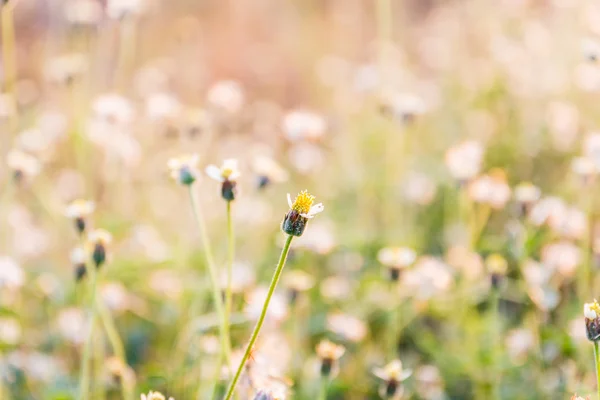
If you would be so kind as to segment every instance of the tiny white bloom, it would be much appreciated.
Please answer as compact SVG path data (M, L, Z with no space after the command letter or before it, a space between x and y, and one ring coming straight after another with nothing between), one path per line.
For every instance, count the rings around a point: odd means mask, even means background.
M213 179L219 182L223 182L227 180L234 181L239 178L241 174L238 167L238 161L235 159L225 159L221 167L217 167L216 165L210 165L206 167L205 171L208 176Z

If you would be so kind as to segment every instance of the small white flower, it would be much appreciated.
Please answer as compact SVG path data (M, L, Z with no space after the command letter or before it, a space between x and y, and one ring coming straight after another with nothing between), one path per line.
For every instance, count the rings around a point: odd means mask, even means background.
M299 214L303 217L310 219L316 215L324 210L324 207L322 203L317 203L319 204L311 205L307 212L302 212ZM290 193L287 194L287 199L290 209L297 209L297 211L304 211L299 209L299 206L301 206L305 203L300 204L298 198L301 198L302 192L298 197L295 202L292 202Z
M95 209L95 203L92 201L79 199L74 201L68 205L65 211L65 215L69 218L81 218L85 216L90 215Z
M208 176L213 179L219 182L232 181L236 181L241 175L241 174L238 168L238 161L235 159L225 159L221 167L217 167L216 165L210 165L206 167L205 171Z
M585 303L584 306L584 317L588 319L596 319L598 316L599 308L600 308L599 304L595 301L592 303Z

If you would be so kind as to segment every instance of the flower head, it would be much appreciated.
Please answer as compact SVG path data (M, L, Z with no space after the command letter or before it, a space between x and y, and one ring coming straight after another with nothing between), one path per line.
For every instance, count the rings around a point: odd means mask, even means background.
M65 211L65 215L75 221L75 225L78 233L80 234L84 232L86 227L86 222L85 218L93 212L95 208L95 204L93 201L78 199L68 205Z
M401 270L412 265L416 259L416 253L413 249L406 247L389 247L381 249L378 253L377 258L380 263L388 267L390 272L390 277L392 281L396 281L399 279Z
M70 259L72 264L75 269L75 277L76 281L79 281L85 277L86 273L86 264L87 254L84 248L78 247L71 251L70 255Z
M13 170L14 178L16 181L20 181L23 177L35 177L41 170L41 163L37 158L29 154L13 148L6 156L6 162L9 168Z
M105 230L101 229L96 229L88 234L87 243L90 252L93 260L97 268L106 262L108 250L108 245L112 242L112 237L110 233Z
M491 277L491 282L493 287L496 288L499 286L502 279L506 274L508 266L506 259L499 254L495 253L488 256L485 260L485 264Z
M321 374L324 376L331 376L336 374L338 369L337 362L342 356L345 352L345 347L341 345L338 345L326 339L319 342L316 348L316 352L321 362Z
M383 398L393 398L399 395L403 390L397 391L400 387L401 382L407 379L412 374L412 370L403 369L402 362L399 360L394 360L382 368L376 368L373 370L373 374L382 380L383 384L380 389L380 393Z
M221 167L218 167L214 165L210 165L206 167L205 171L208 176L217 181L222 183L221 193L223 198L228 201L234 200L236 196L236 190L237 180L241 174L238 168L238 161L235 159L225 159Z
M587 335L588 339L594 342L600 340L600 305L595 299L592 303L584 303L584 315Z
M271 158L264 156L258 156L253 160L252 167L258 178L258 188L261 189L273 182L283 182L287 180L289 175L287 171Z
M167 166L170 171L171 178L182 185L191 185L197 178L199 176L197 167L199 160L199 156L195 153L190 155L186 155L175 158L171 158L168 162Z
M145 394L141 394L141 400L166 400L166 398L163 394L159 392L149 391L147 395ZM174 400L173 397L169 397L169 399L167 400Z
M285 217L282 224L282 230L289 235L300 236L303 234L307 221L324 210L324 206L320 203L313 205L315 197L311 195L305 190L299 193L293 203L288 192L287 198L290 210Z

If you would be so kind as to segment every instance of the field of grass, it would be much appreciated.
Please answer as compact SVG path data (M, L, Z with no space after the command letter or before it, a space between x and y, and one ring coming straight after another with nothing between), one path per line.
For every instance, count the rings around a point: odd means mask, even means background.
M593 300L600 292L600 1L567 0L3 0L0 14L0 400L288 400L493 400L600 399L600 305Z

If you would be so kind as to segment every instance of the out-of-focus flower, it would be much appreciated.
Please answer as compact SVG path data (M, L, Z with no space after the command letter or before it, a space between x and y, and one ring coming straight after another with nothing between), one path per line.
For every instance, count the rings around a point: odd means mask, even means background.
M288 158L291 164L297 172L306 175L320 171L323 167L327 159L326 155L321 147L311 142L301 142L293 145L288 152Z
M425 399L432 400L442 400L446 398L444 391L444 387L441 375L439 369L433 365L422 365L415 372L415 379L417 387L417 393Z
M499 170L494 170L488 175L484 175L477 178L470 183L468 189L469 195L474 202L487 204L496 209L500 209L503 208L510 198L511 192L510 188L506 182L506 178L503 171Z
M244 312L251 320L258 319L268 291L266 287L258 287L246 295L246 306ZM287 318L289 310L288 309L287 303L284 297L278 293L274 293L271 299L268 309L266 319L273 322L278 323Z
M252 168L258 179L258 187L261 189L272 183L278 183L285 182L289 177L288 172L275 161L271 158L266 156L257 156L252 163Z
M83 74L87 68L87 62L83 54L75 53L71 53L58 56L48 60L44 68L44 75L47 80L52 83L63 84L69 84Z
M520 365L526 362L528 353L532 350L535 344L535 336L531 330L524 328L517 329L514 329L508 332L506 336L505 343L506 348L511 359L514 364Z
M130 244L134 250L140 252L151 261L156 262L163 262L169 258L170 253L168 245L165 242L156 228L148 224L139 224L133 228L130 239Z
M402 270L410 266L415 262L417 255L413 249L406 247L387 247L379 250L377 257L378 261L389 269L390 277L391 281L398 281Z
M221 183L222 183L221 192L222 197L227 201L231 201L235 199L237 193L236 188L237 184L237 180L241 175L238 166L238 161L235 159L225 159L220 168L212 164L206 167L205 172L211 178Z
M123 381L128 382L131 387L135 382L135 374L132 368L125 364L120 358L114 356L108 358L104 363L107 374L110 382L114 383L115 385Z
M315 283L314 277L307 273L301 270L293 270L286 273L283 277L283 284L287 291L290 304L294 304L301 293L307 291L313 287Z
M212 126L212 121L209 114L205 109L199 108L190 108L185 111L182 118L182 130L188 137L193 138L208 131Z
M498 288L502 280L505 276L507 272L508 266L506 259L499 254L494 253L488 256L485 260L485 265L491 278L491 283L493 288Z
M584 212L574 207L568 207L563 210L563 212L555 216L557 217L549 221L549 225L554 232L562 237L569 239L580 239L584 237L588 230L587 216Z
M529 221L535 226L541 226L545 224L552 225L556 225L557 221L561 221L566 211L567 206L563 200L557 197L548 196L543 198L534 204L529 214Z
M453 284L453 276L448 266L440 260L434 257L428 256L424 256L419 258L415 265L411 269L404 271L402 282L402 286L416 298L426 300L438 294L446 292L450 289Z
M186 155L175 158L171 158L168 162L167 166L170 171L171 178L181 185L190 185L198 178L199 174L198 168L199 156L195 153L190 155Z
M77 199L70 203L67 207L65 211L65 215L69 218L74 220L76 229L79 234L81 234L85 231L86 227L86 218L94 212L95 208L95 203L89 200Z
M153 391L149 391L147 395L145 394L141 394L141 400L167 400L166 398L162 393ZM173 397L169 397L168 400L174 400Z
M88 234L86 244L89 249L88 251L92 258L96 267L97 268L101 267L107 260L109 255L108 251L109 251L108 247L112 241L112 235L108 231L101 229L96 229Z
M350 295L352 291L352 285L346 277L334 275L326 278L321 282L320 289L321 296L325 299L332 300L341 301L347 299Z
M449 248L445 256L446 263L459 271L470 281L474 281L482 276L484 271L482 257L476 252L470 250L464 246L456 245Z
M126 288L120 283L113 282L104 284L99 290L99 296L104 304L111 310L118 312L122 312L132 307L131 306L130 296Z
M380 396L385 399L392 399L401 398L403 390L401 383L413 374L411 370L404 369L401 360L394 360L382 368L373 368L373 374L383 381L380 390Z
M182 294L183 288L183 283L179 274L169 269L163 269L151 273L149 279L149 286L153 292L159 295L159 297L174 299L178 298Z
M325 119L320 115L314 112L306 110L294 110L289 112L283 117L282 128L285 135L290 141L309 140L315 141L320 139L324 136L327 127Z
M484 149L481 144L473 140L469 140L450 148L445 155L445 163L452 177L462 182L467 181L476 176L480 171L484 153Z
M207 95L207 100L209 104L216 108L233 114L239 112L244 104L244 94L241 86L238 82L230 80L216 82L212 87L209 88Z
M172 95L167 93L155 93L146 98L146 114L150 121L155 123L158 122L174 122L180 115L182 107L178 99Z
M287 195L288 204L290 208L282 223L282 229L286 234L296 236L302 236L308 221L324 210L324 206L320 203L313 205L315 197L311 195L305 190L302 190L297 196L293 203L289 192Z
M326 316L326 326L328 330L351 342L357 343L363 340L367 334L367 327L363 321L351 315L336 312Z
M586 333L589 340L595 342L600 340L600 306L596 300L591 303L584 303L584 317L586 329Z
M551 138L555 149L562 152L566 152L573 148L579 128L580 118L579 109L574 105L569 103L556 101L550 104L548 108L547 115L548 125Z
M436 193L436 185L427 175L420 173L413 172L408 175L404 188L404 195L408 201L422 206L430 204L434 200Z
M116 19L121 19L129 17L137 16L143 13L146 5L144 0L108 0L106 4L106 13L109 18Z
M34 381L32 382L40 381L47 385L56 380L60 376L64 376L66 369L57 357L42 353L29 351L27 352L18 350L20 351L11 352L6 358L8 365L13 367L13 368L22 370L29 380Z
M11 258L7 256L0 256L0 288L15 289L19 288L24 285L25 276L23 271L19 264L18 264Z
M382 98L381 109L383 113L403 123L408 124L414 122L414 120L426 112L426 105L422 98L410 93L402 93L394 92Z
M16 345L20 340L22 335L22 331L21 326L17 320L13 318L4 317L0 317L0 343L11 346Z
M101 3L94 0L71 0L65 3L64 13L66 20L73 25L78 26L92 26L97 24L101 20L103 12Z
M113 93L109 93L98 96L93 103L93 110L96 117L112 124L121 125L128 125L133 121L135 112L130 100L120 95Z
M560 241L545 245L542 249L541 254L541 259L542 263L555 269L562 275L566 277L573 277L577 267L581 262L581 251L579 247L572 243L567 241Z
M515 187L513 195L515 200L519 207L520 215L527 215L531 209L534 203L540 199L541 194L541 190L536 186L529 182L522 182Z
M78 308L68 308L60 311L57 318L57 322L59 333L67 340L74 344L82 344L88 332L86 320L85 316L82 310Z
M581 49L583 57L588 61L595 63L599 61L600 57L600 43L592 38L588 37L589 38L584 38L581 42Z
M19 181L25 178L30 178L38 175L41 170L41 164L37 158L17 149L11 149L7 155L6 161L8 166L13 172L14 180Z
M345 352L345 347L341 345L338 345L326 339L319 342L316 348L316 353L321 363L320 371L322 376L329 377L333 377L337 375L339 368L338 361Z
M599 172L598 167L591 158L585 157L577 157L572 160L571 167L572 171L579 177L580 177L583 184L585 185L589 184L598 173Z
M83 279L87 273L86 264L88 256L84 248L78 247L71 251L70 258L72 266L73 265L75 273L75 278L77 282Z

